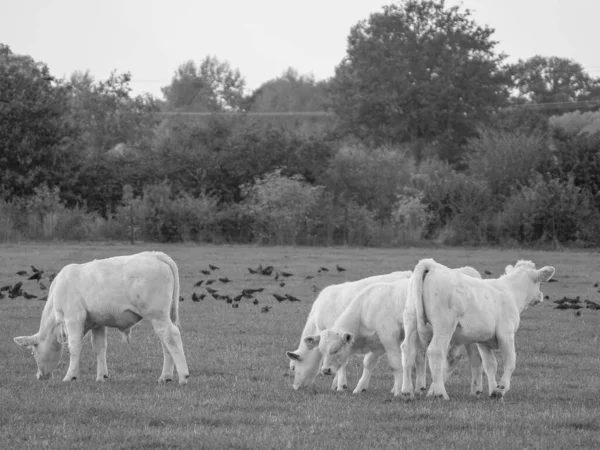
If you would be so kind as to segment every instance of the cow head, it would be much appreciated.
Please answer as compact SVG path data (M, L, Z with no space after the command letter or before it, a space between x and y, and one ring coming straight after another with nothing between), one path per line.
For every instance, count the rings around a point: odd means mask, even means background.
M320 336L312 337L318 341L319 350L323 356L323 362L321 372L325 375L335 375L341 366L345 364L352 353L352 346L354 342L354 334L347 332L343 332L331 329L321 331Z
M15 337L14 340L17 344L30 350L37 364L37 371L36 378L39 380L49 380L53 371L57 366L62 354L62 345L54 334L44 339L40 338L39 333L31 336L25 336Z
M318 348L318 340L315 344L313 337L306 337L301 343L299 349L293 352L289 351L286 354L290 361L289 366L294 376L293 387L296 390L308 387L313 384L318 374L322 359L322 356Z
M543 301L543 295L540 289L540 284L551 279L555 272L555 268L551 266L546 266L540 269L535 269L535 264L530 261L519 260L514 266L510 265L506 266L505 270L505 274L508 275L514 274L520 271L526 273L528 277L526 286L521 286L520 292L522 292L525 296L524 302L522 306L523 310L535 305Z

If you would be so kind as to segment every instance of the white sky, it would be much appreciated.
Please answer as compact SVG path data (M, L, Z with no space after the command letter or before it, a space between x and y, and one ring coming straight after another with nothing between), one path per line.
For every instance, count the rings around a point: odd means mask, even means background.
M295 67L301 74L312 73L318 79L329 78L345 54L347 37L351 27L393 0L307 0L301 1L269 0L105 0L98 2L84 0L0 0L0 42L9 45L14 53L31 55L35 60L47 63L53 76L68 76L75 70L89 70L98 79L106 79L113 69L132 72L134 93L146 91L160 96L160 87L169 84L176 67L188 59L198 62L208 55L214 55L240 69L250 90L279 75L288 67ZM494 39L499 41L497 50L508 54L511 61L536 55L568 57L582 64L592 76L600 77L600 52L597 47L600 0L446 0L449 5L460 4L472 10L474 19L495 29Z

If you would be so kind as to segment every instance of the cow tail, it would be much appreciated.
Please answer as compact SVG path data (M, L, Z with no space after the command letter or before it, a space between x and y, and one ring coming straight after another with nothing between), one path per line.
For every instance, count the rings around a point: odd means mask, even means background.
M437 263L432 259L423 259L417 264L409 280L407 305L412 305L416 314L417 322L417 326L419 337L422 343L427 346L432 337L432 328L427 326L427 321L423 299L423 286L426 275Z
M173 323L180 329L181 329L179 318L179 308L180 286L178 267L173 259L167 255L163 253L157 252L155 254L158 259L169 266L172 272L174 280L174 286L172 296L170 311L170 317Z

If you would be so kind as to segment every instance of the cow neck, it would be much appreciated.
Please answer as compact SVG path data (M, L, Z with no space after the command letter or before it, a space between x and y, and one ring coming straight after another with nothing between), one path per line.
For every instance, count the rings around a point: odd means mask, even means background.
M528 306L527 297L527 293L532 282L530 275L526 269L521 269L507 275L504 275L503 278L510 288L516 301L516 305L520 314Z
M43 310L41 319L40 324L40 328L38 333L41 339L44 340L54 333L56 326L56 319L54 311L53 296L50 294Z
M336 321L333 328L340 331L345 332L357 333L360 326L361 312L363 301L362 302L363 297L353 300L350 304L339 317Z

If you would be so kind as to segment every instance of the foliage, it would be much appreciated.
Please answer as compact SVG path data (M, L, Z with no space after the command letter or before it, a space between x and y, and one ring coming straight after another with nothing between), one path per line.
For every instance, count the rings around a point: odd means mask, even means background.
M171 111L193 111L198 112L239 110L243 103L245 80L238 69L233 69L228 62L219 60L216 56L207 56L197 65L191 60L186 61L178 67L172 79L171 84L161 89L166 100L166 108Z
M243 185L242 190L245 204L249 214L253 219L254 233L258 240L263 243L295 245L301 233L310 227L310 211L314 208L323 192L323 187L309 185L299 174L288 177L282 175L282 170L278 169L256 180L253 184Z
M68 109L68 90L64 83L55 80L50 74L46 65L36 62L32 58L13 54L8 47L0 44L0 197L9 199L32 195L35 188L44 184L50 186L69 185L79 157L68 144L75 131L67 119L66 113Z
M491 195L497 198L503 198L509 196L513 190L528 185L536 170L546 161L551 158L542 135L537 133L526 134L522 132L499 131L482 127L479 131L478 137L470 139L467 146L466 162L469 168L468 172L470 176L488 186Z
M413 158L406 152L401 149L395 149L383 147L371 150L359 145L347 145L340 148L331 161L324 182L329 191L333 193L338 202L351 201L374 212L379 220L389 218L393 206L396 201L396 197L402 188L410 183L411 174L415 165Z
M598 245L600 241L600 213L593 205L591 193L576 186L572 178L565 181L554 179L545 179L539 174L530 187L526 187L509 198L500 214L500 225L502 234L521 243L550 243L556 245L572 243L584 243Z
M585 133L594 134L600 132L600 111L591 112L591 111L584 112L578 111L574 111L559 115L551 116L549 120L550 126L555 129L560 129L567 134L572 134Z
M279 77L264 83L257 89L252 94L247 100L246 110L253 112L295 112L318 111L325 111L328 103L328 96L325 82L316 82L313 76L300 75L296 69L289 68Z
M491 40L493 29L479 26L473 21L469 10L461 11L460 7L447 7L442 0L405 0L383 8L383 12L372 14L368 20L360 22L352 28L348 41L347 54L338 67L332 85L332 97L333 107L340 117L346 130L375 143L399 143L421 139L459 142L474 132L472 125L486 118L493 109L505 101L508 80L499 66L504 57L493 52L496 42ZM456 161L457 154L443 156Z
M592 97L600 95L600 78L594 78L584 71L582 65L570 59L557 57L545 57L537 55L525 60L521 60L510 66L509 71L512 77L512 82L517 91L516 96L532 103L553 103L586 100Z

